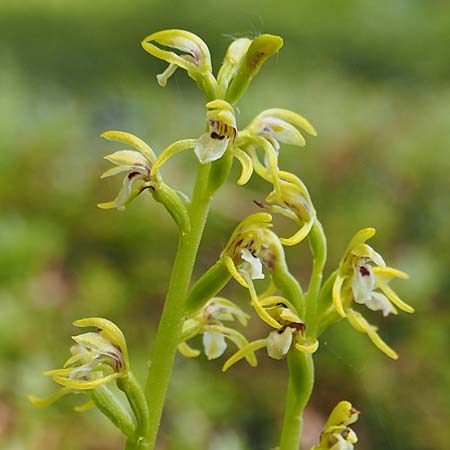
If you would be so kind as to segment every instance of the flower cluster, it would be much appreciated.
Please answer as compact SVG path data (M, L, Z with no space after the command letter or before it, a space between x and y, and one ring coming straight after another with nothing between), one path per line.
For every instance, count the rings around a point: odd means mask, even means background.
M76 320L73 325L80 327L97 327L97 332L88 332L72 337L75 343L71 348L71 355L65 363L63 368L47 371L45 375L51 376L54 381L64 386L78 390L88 390L109 382L117 378L126 376L129 370L128 352L125 339L120 329L114 324L106 319L96 318Z
M203 344L205 353L208 359L216 359L223 355L227 347L226 339L230 340L240 349L246 346L248 342L242 334L232 328L224 326L222 322L227 321L231 322L237 319L241 325L246 326L249 316L236 305L232 302L222 297L214 297L207 302L201 310L185 319L178 349L183 356L190 357L197 357L201 351L192 348L187 341L201 334L203 339ZM256 357L250 352L247 356L247 360L252 366L256 366Z
M353 302L364 305L371 310L376 311L380 310L385 317L391 314L397 314L397 308L409 313L415 312L413 308L401 300L388 284L395 277L405 279L409 278L407 274L396 269L387 267L382 257L373 248L366 244L367 240L375 234L375 229L367 228L359 231L350 242L338 270L336 279L333 286L332 296L334 306L339 315L348 319L351 325L357 330L367 334L374 344L382 351L392 358L397 359L398 355L381 339L377 332L377 327L369 324L362 314L352 308Z
M355 433L349 426L358 420L360 412L353 408L349 402L345 401L341 401L332 411L326 423L320 438L320 443L312 448L311 450L353 450L354 446L353 444L357 443L358 439Z
M45 398L41 398L30 394L29 398L32 403L39 406L45 406L68 394L89 391L104 386L116 379L127 376L129 372L129 363L126 342L122 332L115 324L106 319L98 318L87 318L73 322L76 327L95 327L98 331L85 333L72 337L75 343L71 348L71 355L64 364L63 368L47 371L43 375L51 376L53 380L64 387ZM76 408L78 412L94 405L91 400L86 404Z

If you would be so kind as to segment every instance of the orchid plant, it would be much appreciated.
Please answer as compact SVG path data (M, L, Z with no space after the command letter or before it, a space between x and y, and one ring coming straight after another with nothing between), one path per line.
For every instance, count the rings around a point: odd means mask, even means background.
M320 345L320 337L327 328L345 318L354 329L367 335L374 344L390 358L397 359L398 355L379 335L376 327L370 324L363 314L364 306L371 311L380 311L385 317L401 310L412 314L413 308L402 301L389 285L393 278L408 278L405 273L387 266L380 254L365 242L375 234L373 227L358 231L350 242L338 267L322 282L327 253L326 237L307 187L296 175L279 168L278 155L283 143L301 147L306 144L303 132L315 137L316 131L307 119L294 112L278 108L269 109L259 114L245 127L238 126L236 105L266 60L278 52L284 43L280 37L264 34L253 39L241 38L234 40L229 47L217 75L213 74L209 49L200 37L184 30L167 30L152 34L143 40L142 46L148 53L169 63L167 69L156 78L163 87L178 68L184 69L206 96L206 131L195 138L179 140L158 153L138 137L122 131L107 131L101 135L128 147L104 157L113 165L101 177L124 175L122 187L115 200L99 204L99 208L123 210L144 190L166 208L178 227L179 241L165 304L152 350L146 383L142 385L132 373L124 334L115 324L103 318L90 318L74 321L76 327L92 327L96 330L73 337L71 355L62 368L46 372L62 389L45 398L29 397L34 405L48 405L65 394L84 393L89 400L75 409L79 411L96 406L126 437L125 449L154 450L170 376L177 351L187 358L197 357L203 351L208 359L221 358L230 344L237 349L223 364L223 371L228 370L240 360L246 360L252 367L257 365L256 351L265 349L270 358L287 361L288 383L279 450L299 450L303 413L312 393L314 381L314 355ZM269 193L264 201L255 202L261 211L242 218L217 260L205 273L192 282L193 269L214 193L227 181L234 158L242 168L237 184L245 185L255 173L269 184ZM318 443L312 450L352 450L357 440L356 434L349 426L357 420L359 413L348 401L342 401L332 411ZM163 182L161 171L168 160L184 150L191 150L198 160L197 177L191 198ZM284 247L297 245L308 240L313 260L311 276L306 291L288 268ZM247 297L256 318L262 321L267 330L257 340L249 340L235 326L245 326L252 317L240 308ZM298 230L291 237L279 237L272 224L272 214L280 214L291 220ZM219 295L233 279L242 287L242 298L231 301ZM203 349L193 347L190 341L199 334L202 338ZM120 400L120 390L126 395L127 404Z

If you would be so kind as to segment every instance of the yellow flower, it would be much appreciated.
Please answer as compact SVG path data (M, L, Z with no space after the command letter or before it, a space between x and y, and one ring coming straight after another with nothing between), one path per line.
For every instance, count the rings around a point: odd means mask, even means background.
M240 349L249 343L242 334L232 328L223 326L223 321L234 321L236 318L244 327L247 323L249 316L245 313L236 305L232 302L222 297L214 297L206 303L204 307L199 311L189 316L185 319L178 349L180 353L187 357L196 357L200 354L199 350L194 349L187 344L187 341L198 335L202 335L205 353L208 359L215 359L220 357L225 351L227 347L226 339L230 340ZM249 364L256 366L256 359L254 354L250 353L246 356Z
M347 401L341 401L332 411L328 419L320 438L320 444L313 447L311 450L353 450L354 446L353 444L357 443L358 439L355 433L349 426L350 425L357 421L360 413Z
M71 338L77 343L71 348L72 355L65 363L63 368L45 372L44 374L52 377L54 381L64 386L77 390L88 390L110 382L117 378L127 376L129 369L128 354L125 339L119 328L109 320L98 318L89 318L75 321L74 325L80 327L97 327L97 332L88 332Z
M142 42L142 47L150 54L169 63L168 68L161 74L157 76L158 83L163 87L166 86L168 80L179 67L185 69L190 77L195 80L202 89L207 80L215 86L217 84L211 72L211 59L209 50L206 44L201 38L194 34L184 30L172 29L154 33L146 37ZM181 54L168 50L171 49L181 52Z
M297 128L303 129L312 135L316 136L317 134L315 130L307 120L301 116L291 111L283 109L269 109L261 113L243 130L239 132L235 147L247 154L251 159L252 169L260 176L267 181L272 183L278 195L281 195L279 179L287 172L280 173L278 166L278 155L280 148L280 143L284 143L297 146L305 146L305 139ZM257 152L258 148L264 152L264 162L261 162Z
M225 371L241 359L246 357L259 349L266 348L268 356L274 359L283 359L292 348L305 353L314 353L317 349L319 345L317 339L309 338L305 336L305 326L298 314L294 305L286 299L280 296L262 296L258 299L256 311L262 320L272 326L275 330L270 332L266 338L261 339L251 342L242 348L226 361L222 370Z
M147 144L137 137L128 133L117 131L108 131L101 134L104 138L133 146L137 150L120 150L104 158L116 165L102 174L101 179L119 174L125 173L125 177L123 181L123 185L117 197L113 201L99 204L97 205L103 209L117 208L119 210L124 210L127 205L142 192L151 186L149 182L153 179L150 174L153 165L156 159L156 156L151 148Z
M316 219L316 212L306 187L300 179L294 175L288 172L280 171L279 174L278 188L271 192L266 199L267 204L257 202L260 207L269 209L272 212L283 215L294 221L300 228L294 235L288 238L279 238L282 244L290 246L298 244L307 237Z
M387 267L382 257L365 242L375 234L375 229L367 228L359 231L352 239L339 266L337 276L333 286L332 296L335 309L342 317L346 317L354 328L359 331L367 334L374 344L382 351L392 358L397 359L398 355L381 339L375 326L369 324L363 316L352 308L353 303L363 304L368 308L374 311L380 310L385 317L391 314L397 314L397 308L409 313L415 312L413 308L401 300L388 284L395 277L405 279L409 278L407 274L396 269Z

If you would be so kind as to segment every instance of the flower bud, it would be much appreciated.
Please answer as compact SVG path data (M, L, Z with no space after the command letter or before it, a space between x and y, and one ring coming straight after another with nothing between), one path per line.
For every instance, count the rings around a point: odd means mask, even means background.
M277 53L284 43L281 37L267 34L262 34L254 39L249 46L247 51L244 56L240 58L240 63L238 69L235 69L236 74L230 83L226 93L226 100L232 104L236 103L246 90L254 76L258 73L264 62L273 55Z

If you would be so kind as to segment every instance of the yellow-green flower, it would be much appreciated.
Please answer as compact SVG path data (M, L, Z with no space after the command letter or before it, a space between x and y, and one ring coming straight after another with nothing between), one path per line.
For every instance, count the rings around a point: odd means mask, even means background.
M127 376L129 369L129 365L127 349L125 339L120 329L114 324L108 320L99 318L89 318L75 321L74 325L80 327L97 327L97 332L89 332L72 337L76 344L71 347L72 355L65 363L63 368L48 371L43 374L53 377L54 381L64 386L77 390L88 390L107 383L117 378Z
M168 68L161 74L157 76L158 83L163 87L166 86L168 80L179 67L186 70L189 76L197 82L201 84L202 77L212 77L211 70L212 70L210 53L207 45L200 37L188 31L175 29L170 29L154 33L146 37L142 42L142 47L150 54L169 63ZM176 53L175 51L181 52L181 54Z
M247 324L249 316L245 313L236 305L232 302L222 297L214 297L206 303L204 307L199 311L191 315L185 319L178 349L180 353L187 357L197 357L201 351L192 348L186 342L198 335L202 335L204 350L208 359L216 359L223 355L227 347L226 339L231 340L239 349L248 344L246 338L239 332L229 327L225 327L222 322L238 320L244 326ZM257 361L253 353L249 353L247 356L248 363L255 366Z
M283 297L274 295L266 296L263 295L258 299L256 311L260 318L276 329L270 332L266 338L261 339L251 342L242 348L226 361L223 367L224 372L241 359L246 357L259 349L266 348L268 356L274 359L283 359L292 348L305 353L314 353L318 347L318 340L305 337L305 326L298 314L293 304Z
M257 115L247 127L244 131L252 136L261 136L267 140L277 152L280 150L280 142L286 144L303 147L306 143L304 137L298 129L299 128L313 136L317 136L317 132L307 119L294 112L284 109L275 108L266 110Z
M308 191L306 187L300 179L289 172L281 171L279 173L278 189L274 189L266 198L268 204L258 203L258 206L269 209L272 212L280 214L292 220L301 228L289 238L279 238L282 244L290 246L298 244L307 237L316 219L316 212Z
M109 169L100 177L104 178L120 174L125 174L122 188L117 196L113 201L98 204L99 207L103 209L117 208L119 210L124 210L127 205L142 192L146 189L150 187L150 183L153 177L150 176L152 166L156 160L156 156L151 147L137 137L128 133L117 131L107 131L102 134L102 137L129 145L137 150L124 150L118 151L105 157L105 158L116 166Z
M347 401L341 401L332 411L322 432L319 445L314 446L311 450L353 450L354 446L353 444L357 443L358 439L354 431L348 426L357 421L360 413Z
M237 134L237 129L234 110L230 104L223 100L215 100L205 104L209 110L206 117L209 131L201 136L198 140L194 150L197 157L202 164L214 161L221 158L229 146L233 144Z
M291 111L283 109L269 109L261 113L243 130L238 133L238 137L235 146L245 153L251 158L252 168L259 176L273 184L276 192L281 195L279 183L280 176L280 172L278 168L278 155L280 148L280 143L284 143L297 146L305 146L305 140L303 136L297 128L302 129L314 136L317 134L311 124L303 117ZM262 162L258 155L258 150L262 150L264 154L264 161Z
M413 308L401 300L388 284L395 277L405 279L409 278L407 274L396 269L387 267L382 257L365 242L375 234L375 229L367 228L359 231L353 238L349 244L339 267L332 293L333 303L338 314L347 318L352 326L359 331L367 334L374 344L382 351L392 358L397 359L398 355L381 339L375 326L369 324L363 316L352 308L353 303L363 304L368 308L374 311L380 310L385 317L391 314L397 314L397 308L409 313L415 312Z

